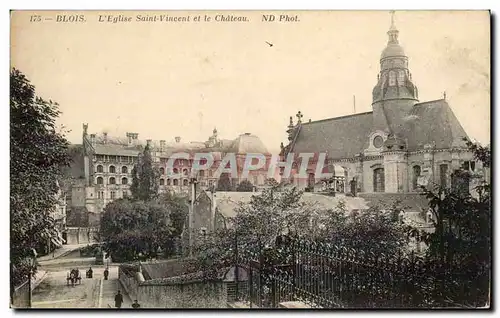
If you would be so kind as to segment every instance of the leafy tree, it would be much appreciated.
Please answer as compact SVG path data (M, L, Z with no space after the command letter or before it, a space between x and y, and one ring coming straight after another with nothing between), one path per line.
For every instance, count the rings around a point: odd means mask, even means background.
M479 196L473 197L468 190L468 172L461 170L454 175L455 186L450 189L440 188L434 190L424 189L432 210L435 233L423 233L419 236L428 246L426 253L426 261L437 270L432 282L436 287L432 287L430 298L439 305L447 302L455 305L475 307L484 306L489 303L489 298L491 274L491 197L489 184L484 183L475 188ZM479 145L468 142L469 150L473 152L476 159L484 161L482 166L489 167L491 158L490 150Z
M244 180L236 187L236 191L241 192L252 192L254 188L253 184L249 181L248 180Z
M25 76L18 69L12 69L10 75L10 159L10 192L11 230L10 244L11 248L10 258L12 267L11 283L16 286L27 279L29 270L34 270L26 260L34 248L43 244L56 235L54 221L50 216L57 203L56 195L58 191L57 180L62 177L62 168L70 164L70 158L67 151L68 143L63 134L56 127L56 120L59 115L58 104L36 96L35 88Z
M269 186L273 188L275 188L279 186L279 183L275 180L277 179L271 178L269 178L265 180L265 185Z
M130 190L134 199L146 201L158 198L160 174L158 168L154 165L151 151L149 145L146 146L143 152L139 157L138 161L132 170L133 180Z
M171 219L171 211L165 205L155 201L133 201L125 199L120 199L112 202L107 205L104 210L101 221L101 228L100 235L106 243L106 248L115 259L130 261L141 257L148 258L156 257L159 249L164 250L168 249L168 238L172 237L175 231Z
M227 173L222 173L217 183L217 191L225 192L228 191L233 191L232 183L230 177L231 176Z

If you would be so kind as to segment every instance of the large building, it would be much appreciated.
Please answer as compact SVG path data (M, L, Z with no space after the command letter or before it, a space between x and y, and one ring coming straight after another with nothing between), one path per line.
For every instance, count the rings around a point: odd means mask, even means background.
M73 151L74 166L70 169L73 179L68 197L72 226L92 226L97 225L100 213L109 202L130 195L130 187L132 183L132 170L140 155L144 150L145 146L149 145L153 159L160 173L159 186L159 192L170 191L187 194L190 189L191 173L196 153L206 153L213 159L213 163L209 169L198 171L195 177L201 189L206 189L217 186L218 178L215 173L227 153L235 154L238 176L229 180L234 187L245 179L255 186L263 186L267 178L267 171L266 166L251 172L246 177L241 174L248 153L264 154L268 160L271 155L260 139L251 133L245 133L232 140L220 139L216 128L206 142L181 142L181 137L175 137L174 141L168 142L164 140L155 141L151 140L142 141L138 137L138 133L128 133L123 137L113 137L106 133L98 134L88 134L88 124L83 124L82 146ZM185 153L189 154L189 159L176 159L173 163L172 172L175 176L169 173L167 163L172 156L179 153Z
M293 153L294 157L293 169L289 181L300 187L313 191L320 185L334 188L337 192L368 193L406 193L417 192L420 185L434 185L451 186L453 172L461 168L465 168L473 173L482 172L481 162L474 162L473 155L467 148L463 139L468 137L447 101L445 96L438 100L420 102L417 85L413 82L408 58L399 42L399 32L396 27L393 14L388 36L388 41L380 57L380 69L372 94L372 111L316 121L302 122L302 112L297 113L297 122L294 124L291 116L288 128L288 145L282 145L281 160L286 160L287 156ZM325 162L326 170L335 175L327 184L315 173L320 153L326 154ZM307 166L307 173L298 177L300 162L299 153L314 153L314 157Z

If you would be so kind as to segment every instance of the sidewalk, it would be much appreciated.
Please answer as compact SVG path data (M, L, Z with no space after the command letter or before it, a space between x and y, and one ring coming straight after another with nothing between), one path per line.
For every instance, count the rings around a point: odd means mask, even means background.
M68 254L75 250L79 249L79 248L87 246L89 244L77 244L73 245L64 245L60 248L55 250L55 251L50 253L50 254L42 256L37 258L37 261L46 261L56 259L62 257L63 257Z
M118 279L117 278L109 280L105 280L101 279L101 283L102 285L100 298L101 296L100 308L111 308L116 309L114 306L114 298L118 290L120 290L123 296L123 303L121 309L131 309L132 301L128 295L122 287Z

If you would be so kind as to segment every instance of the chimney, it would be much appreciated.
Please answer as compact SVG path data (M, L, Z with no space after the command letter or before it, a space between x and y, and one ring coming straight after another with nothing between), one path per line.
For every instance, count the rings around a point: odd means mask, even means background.
M166 141L164 140L160 140L160 151L164 151L166 145Z
M128 144L130 147L133 143L132 141L133 135L133 134L128 132L127 131L126 136L128 140Z
M108 132L107 134L107 132L103 132L103 143L107 143Z
M176 137L175 138L176 143L180 143L181 137L178 136Z
M149 139L145 142L147 142L147 146L150 147L152 147L152 141L153 140Z
M90 141L92 145L95 145L96 134L90 134Z

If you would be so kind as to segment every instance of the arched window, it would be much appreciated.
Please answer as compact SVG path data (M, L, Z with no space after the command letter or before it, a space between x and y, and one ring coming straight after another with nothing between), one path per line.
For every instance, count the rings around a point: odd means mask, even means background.
M376 192L384 192L385 190L385 185L384 168L377 168L373 170L373 191Z
M178 169L177 168L173 168L173 174L178 174Z
M202 177L204 177L204 173L205 175L204 170L200 170L199 172L199 176Z
M122 173L128 173L128 169L127 166L123 166L121 169Z
M173 185L176 186L180 185L179 184L179 180L178 179L174 179L173 181Z
M413 190L417 190L418 188L418 178L420 177L421 173L421 167L419 165L415 165L413 168L413 177L412 181L413 186Z
M405 81L405 72L402 70L401 69L398 73L398 84L399 86L403 86Z
M96 181L98 185L102 185L103 183L103 178L101 177L97 177L97 180Z
M116 184L116 179L114 177L110 177L109 180L109 184Z
M125 177L124 176L121 180L122 185L124 185L128 184L128 179Z
M396 84L396 75L394 71L390 71L389 74L389 86L395 86Z
M109 166L109 173L116 173L116 169L115 166Z
M103 173L103 166L102 165L98 165L97 168L97 172L99 173Z
M160 174L163 175L165 174L165 170L162 166L160 169Z
M183 182L183 184L184 186L188 186L189 182L188 179L184 179Z
M171 184L171 180L169 179L167 179L167 185L170 186Z
M162 187L165 183L165 180L164 179L160 179L160 184Z
M183 174L187 176L188 174L188 169L184 169L183 172Z

